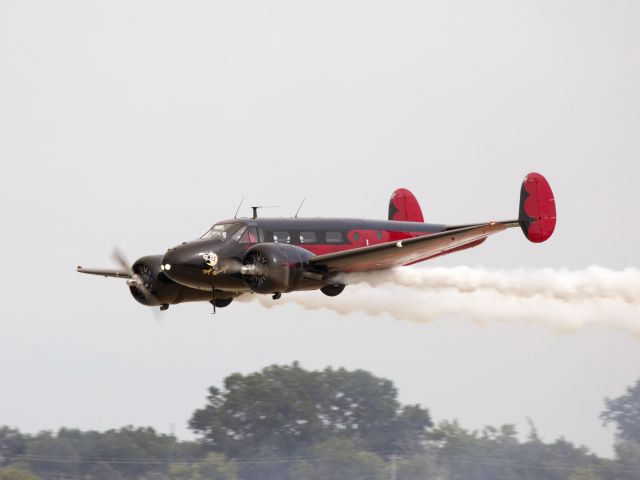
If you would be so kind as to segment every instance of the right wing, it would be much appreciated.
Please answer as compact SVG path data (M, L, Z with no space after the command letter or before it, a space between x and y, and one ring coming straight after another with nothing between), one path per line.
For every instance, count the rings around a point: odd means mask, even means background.
M131 279L131 273L120 269L103 269L87 268L79 266L77 268L77 272L108 277L124 278Z
M309 261L312 266L326 273L350 272L387 269L427 259L467 245L480 243L488 236L518 225L518 221L507 221L472 225L427 235L348 250L312 257Z

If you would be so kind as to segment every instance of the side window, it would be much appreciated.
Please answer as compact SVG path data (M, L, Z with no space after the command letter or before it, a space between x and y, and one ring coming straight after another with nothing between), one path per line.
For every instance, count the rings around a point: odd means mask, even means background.
M237 242L243 243L247 243L245 242L243 242L242 239L247 230L246 226L241 228L232 236L232 239Z
M281 232L273 232L273 239L274 243L291 243L291 240L290 235L288 232L284 232L280 231Z
M341 232L326 232L326 242L329 243L342 243L343 241L343 237Z
M312 244L317 243L317 236L315 232L300 232L300 244Z
M242 235L239 240L239 243L244 244L253 244L258 243L258 238L257 229L254 227L250 227L243 232Z

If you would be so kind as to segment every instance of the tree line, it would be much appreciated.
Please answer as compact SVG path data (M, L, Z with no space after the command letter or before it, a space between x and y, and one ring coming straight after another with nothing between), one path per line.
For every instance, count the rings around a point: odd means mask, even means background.
M551 442L543 442L532 423L527 438L522 441L513 425L490 427L477 431L466 430L455 421L433 422L428 410L420 405L401 405L393 382L362 370L327 369L310 372L295 363L290 365L275 365L247 375L233 374L225 379L221 388L210 387L204 406L193 413L188 426L199 436L197 441L183 441L150 428L127 427L100 432L63 428L56 432L24 433L9 427L0 427L0 480L381 480L390 478L398 480L640 480L640 380L617 399L606 399L601 419L616 426L615 459L602 458L562 438Z

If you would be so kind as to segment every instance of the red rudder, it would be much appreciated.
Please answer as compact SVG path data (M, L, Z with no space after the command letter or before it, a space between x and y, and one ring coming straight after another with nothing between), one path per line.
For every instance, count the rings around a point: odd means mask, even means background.
M541 175L537 173L530 173L524 178L521 189L519 215L518 220L524 234L531 242L538 243L544 242L553 234L556 223L556 209L554 196L550 186L546 179Z
M389 206L388 219L397 221L424 222L423 215L419 203L413 194L408 189L400 188L393 192L390 199Z

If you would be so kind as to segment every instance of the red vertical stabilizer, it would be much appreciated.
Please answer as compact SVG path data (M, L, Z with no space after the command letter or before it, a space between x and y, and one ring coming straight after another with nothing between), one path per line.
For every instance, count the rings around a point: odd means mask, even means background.
M393 192L390 199L388 216L388 220L418 222L423 223L424 221L423 215L419 203L413 194L408 189L400 188Z
M556 209L554 196L550 186L546 179L541 175L537 173L530 173L524 179L521 189L519 215L518 220L524 234L531 242L540 243L548 239L554 231L556 223Z

